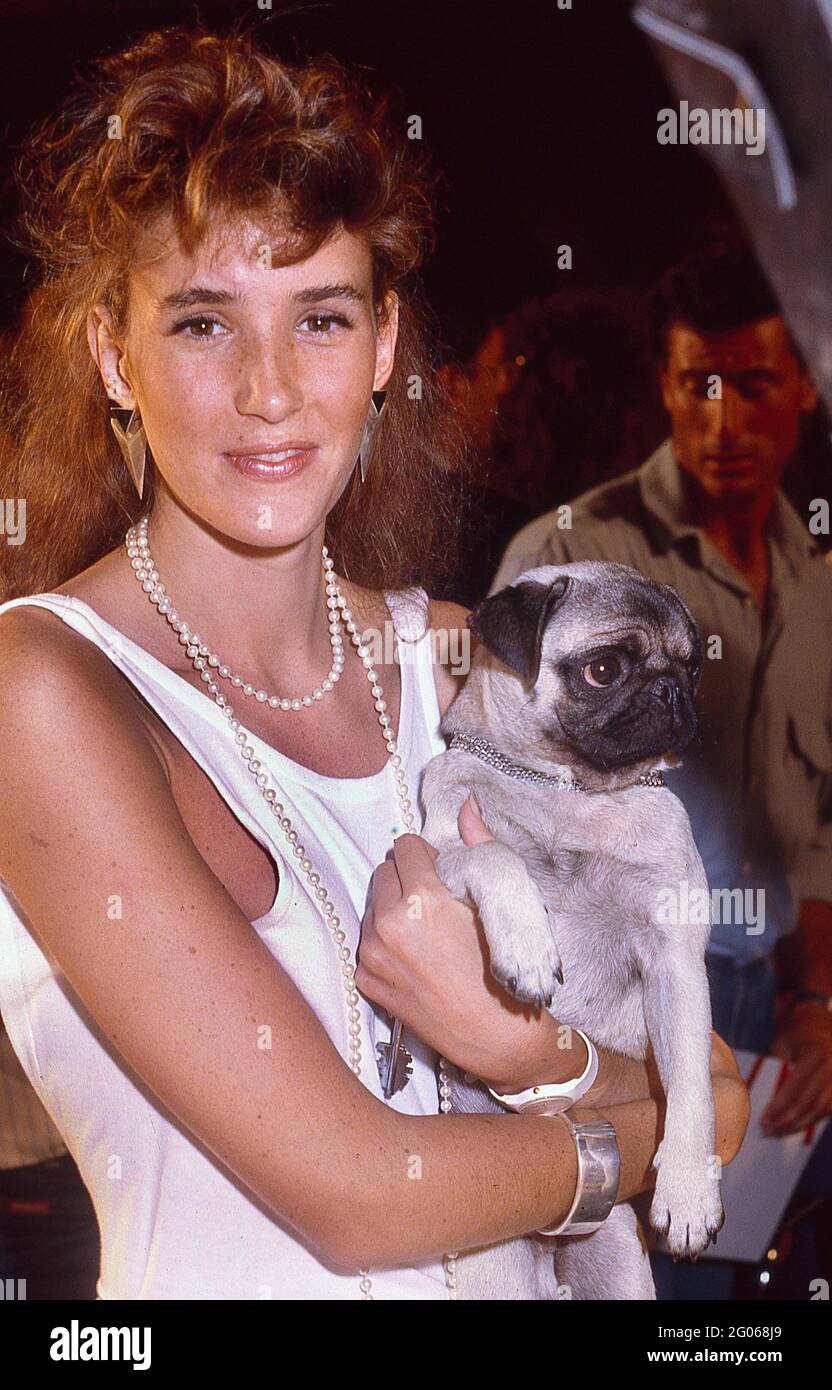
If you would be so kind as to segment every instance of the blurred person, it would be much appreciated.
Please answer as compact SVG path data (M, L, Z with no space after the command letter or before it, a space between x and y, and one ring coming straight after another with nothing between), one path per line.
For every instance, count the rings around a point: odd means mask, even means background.
M500 400L492 447L491 482L539 513L547 510L560 498L566 479L573 494L604 482L640 462L662 437L661 405L638 301L622 291L594 292L560 290L548 296L531 300L505 319L505 359L523 361Z
M523 358L518 352L509 360L504 327L492 322L468 363L450 355L439 368L439 375L450 400L461 416L471 445L472 472L459 505L460 525L452 575L436 587L437 597L470 607L485 595L500 558L512 536L537 514L536 509L501 488L489 465L501 404L523 366Z
M591 559L624 562L679 591L699 622L707 654L698 698L702 741L667 778L687 808L712 890L740 890L758 921L714 921L707 956L715 1028L733 1046L789 1059L794 1068L763 1116L765 1133L791 1134L832 1114L832 643L832 576L805 518L797 516L780 485L818 395L766 281L745 251L723 242L668 271L652 299L657 372L672 434L641 467L575 498L570 509L542 515L512 539L491 587L493 593L533 566ZM729 1297L736 1272L730 1264L704 1259L694 1266L672 1265L668 1256L656 1255L659 1296ZM798 1191L828 1190L832 1131L826 1129Z
M467 366L449 361L442 370L450 395L461 411L474 447L477 473L470 490L454 581L442 595L472 604L485 595L504 551L514 533L551 506L566 476L573 487L586 488L615 475L634 464L661 438L660 402L635 307L627 295L560 291L530 300L499 322L491 322Z

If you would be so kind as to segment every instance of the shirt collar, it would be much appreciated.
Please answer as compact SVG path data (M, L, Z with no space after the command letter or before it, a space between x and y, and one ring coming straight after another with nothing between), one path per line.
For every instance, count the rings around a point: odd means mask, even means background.
M676 461L672 440L668 437L637 471L642 501L647 510L663 524L674 545L686 537L695 537L701 564L705 565L715 552L706 539L703 531L688 519L694 512L688 479ZM767 525L768 535L775 542L794 576L798 577L810 560L823 554L782 490L777 488Z

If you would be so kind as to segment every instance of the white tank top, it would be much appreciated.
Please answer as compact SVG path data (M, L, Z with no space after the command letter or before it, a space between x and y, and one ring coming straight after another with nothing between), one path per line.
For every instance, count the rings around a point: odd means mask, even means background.
M11 891L0 882L0 1010L16 1054L80 1170L96 1209L103 1247L97 1293L101 1299L156 1300L360 1299L359 1273L327 1265L191 1136L127 1067L60 972L42 954ZM279 864L279 889L271 910L251 924L308 1002L342 1057L348 1059L347 1003L335 944L304 875L295 873L284 837L245 764L219 706L73 596L48 593L7 601L0 612L25 603L47 608L104 651L160 716L212 781L237 817ZM385 857L401 822L390 763L375 775L350 779L325 776L293 762L250 732L249 740L272 777L290 818L333 899L354 961L372 872ZM417 830L422 824L417 795L422 767L445 747L433 674L427 593L419 588L384 594L393 617L403 685L397 744L407 773ZM372 1268L374 1297L407 1300L448 1298L441 1260L429 1260L412 1267ZM414 1058L410 1082L387 1103L407 1114L439 1114L437 1055L408 1029L403 1039ZM390 1019L361 996L361 1082L382 1100L375 1042L389 1039Z

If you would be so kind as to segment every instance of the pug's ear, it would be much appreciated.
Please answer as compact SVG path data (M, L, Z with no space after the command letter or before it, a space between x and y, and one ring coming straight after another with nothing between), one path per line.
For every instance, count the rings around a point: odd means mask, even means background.
M520 674L525 683L534 685L538 679L543 636L550 618L563 601L571 585L571 576L559 576L550 584L528 580L507 587L481 601L466 618L467 624L476 637L509 668Z

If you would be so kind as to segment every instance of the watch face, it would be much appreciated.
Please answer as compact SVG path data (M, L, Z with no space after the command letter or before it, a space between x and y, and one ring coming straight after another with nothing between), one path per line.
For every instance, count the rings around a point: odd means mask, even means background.
M570 1108L572 1101L567 1097L552 1097L539 1098L527 1103L521 1107L523 1113L550 1115L562 1114Z

